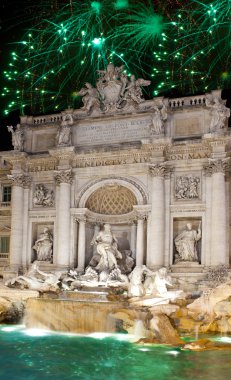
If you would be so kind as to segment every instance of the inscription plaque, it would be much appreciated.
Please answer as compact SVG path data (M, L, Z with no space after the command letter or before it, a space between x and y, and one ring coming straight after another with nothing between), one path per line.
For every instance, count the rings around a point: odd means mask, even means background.
M99 121L95 121L90 124L80 124L73 128L73 141L75 146L82 145L90 145L110 143L118 143L128 141L137 141L149 137L149 127L151 120L150 116L144 118L129 120L113 120L105 122Z
M197 117L193 117L195 118L185 119L176 119L175 122L175 136L178 137L192 136L196 135L200 135L203 133L202 128L202 126L199 118Z

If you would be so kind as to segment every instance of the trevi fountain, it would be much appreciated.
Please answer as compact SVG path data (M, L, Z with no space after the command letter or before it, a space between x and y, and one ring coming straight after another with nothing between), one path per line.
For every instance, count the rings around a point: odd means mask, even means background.
M230 166L231 138L227 122L230 112L218 90L199 96L170 99L158 97L145 101L141 90L151 82L141 78L127 77L122 68L109 64L106 69L101 71L95 87L88 83L79 91L83 101L83 107L79 109L67 109L61 113L39 116L21 116L18 126L7 126L12 138L13 150L0 152L0 273L2 278L0 298L1 378L23 379L102 379L148 380L155 379L230 379L231 320L230 223Z

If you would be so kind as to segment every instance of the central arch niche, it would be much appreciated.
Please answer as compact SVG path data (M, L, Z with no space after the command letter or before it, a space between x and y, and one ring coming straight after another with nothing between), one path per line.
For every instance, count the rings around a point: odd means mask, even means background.
M114 184L112 185L108 184L98 189L91 194L87 200L85 207L91 211L98 214L111 215L123 215L129 213L133 210L133 206L137 204L137 200L134 194L127 188L123 186Z

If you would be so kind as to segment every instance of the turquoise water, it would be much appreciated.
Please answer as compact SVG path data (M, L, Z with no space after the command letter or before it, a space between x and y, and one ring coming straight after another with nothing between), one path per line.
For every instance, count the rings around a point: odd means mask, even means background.
M61 380L155 380L193 380L197 379L210 380L226 380L231 378L231 350L198 352L183 351L178 348L163 346L144 346L136 345L125 340L126 336L122 335L110 336L80 336L69 334L58 334L25 329L21 326L14 327L0 326L0 379L8 379L13 380L22 379L29 380L46 379Z

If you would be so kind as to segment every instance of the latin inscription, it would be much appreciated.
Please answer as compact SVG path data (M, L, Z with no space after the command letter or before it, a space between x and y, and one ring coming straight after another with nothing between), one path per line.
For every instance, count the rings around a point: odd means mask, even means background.
M150 117L145 119L131 120L113 121L107 124L100 124L100 122L96 124L88 125L80 125L75 129L74 134L74 145L87 144L87 145L94 144L103 144L107 142L117 143L127 141L136 141L145 138L149 138L149 129L148 127L151 121Z

